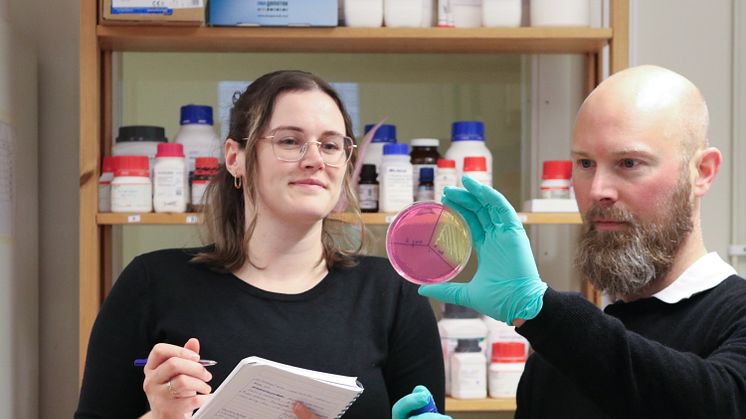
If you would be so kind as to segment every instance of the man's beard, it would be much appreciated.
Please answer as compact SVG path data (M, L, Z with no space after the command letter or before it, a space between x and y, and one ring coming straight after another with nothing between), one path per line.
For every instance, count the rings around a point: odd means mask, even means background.
M639 295L670 272L678 251L694 227L691 218L693 207L690 197L691 187L686 176L682 176L682 180L668 201L659 207L666 214L663 218L654 222L643 223L628 211L614 207L603 209L594 206L585 215L586 221L575 258L575 263L581 273L585 275L594 287L610 295L619 297ZM598 218L626 223L627 229L622 231L602 232L597 231L592 221Z

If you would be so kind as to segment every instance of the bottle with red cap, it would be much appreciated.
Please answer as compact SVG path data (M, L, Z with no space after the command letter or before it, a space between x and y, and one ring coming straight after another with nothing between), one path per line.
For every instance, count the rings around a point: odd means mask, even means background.
M434 184L434 200L440 203L446 186L458 186L458 178L456 170L456 164L455 160L445 159L438 159L435 173Z
M111 183L111 212L124 213L130 212L137 213L152 212L152 186L149 174L149 156L132 156L125 155L114 157L114 177Z
M491 187L491 176L488 171L487 166L487 160L485 156L466 156L464 159L463 174L470 176L479 182Z
M540 194L542 199L571 199L570 191L572 171L572 161L566 160L551 160L543 162L542 180L540 186Z
M172 212L177 213L186 211L188 199L188 171L182 143L160 143L157 147L157 151L153 175L153 207L156 212Z
M196 157L195 162L195 169L191 187L191 206L194 211L201 211L207 203L205 200L205 193L208 186L213 177L217 174L218 166L218 159L215 157Z
M492 344L492 351L491 362L488 371L488 386L489 396L493 398L506 398L515 397L518 384L524 369L526 360L526 348L524 342L499 341Z
M113 156L105 156L103 160L101 174L98 181L98 212L111 212L111 182L114 178L114 160Z

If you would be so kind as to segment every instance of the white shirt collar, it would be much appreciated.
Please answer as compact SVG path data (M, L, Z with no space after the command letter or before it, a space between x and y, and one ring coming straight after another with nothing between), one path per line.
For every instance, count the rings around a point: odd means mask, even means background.
M715 287L728 277L736 274L735 269L727 263L715 252L711 252L701 257L681 274L674 282L652 296L666 303L673 304L690 297L695 294Z

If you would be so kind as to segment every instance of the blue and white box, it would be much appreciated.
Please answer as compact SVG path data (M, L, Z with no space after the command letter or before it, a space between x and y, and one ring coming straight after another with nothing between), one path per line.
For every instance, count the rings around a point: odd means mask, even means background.
M330 27L337 26L338 20L338 0L209 0L209 8L208 23L213 26L298 26L302 27L315 26L323 26Z

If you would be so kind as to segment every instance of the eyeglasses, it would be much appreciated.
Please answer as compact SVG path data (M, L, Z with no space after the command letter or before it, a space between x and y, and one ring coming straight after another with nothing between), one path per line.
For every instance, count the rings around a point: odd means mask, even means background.
M352 138L338 134L327 135L319 139L319 141L307 141L304 137L302 133L292 130L280 130L271 135L260 138L261 139L270 141L276 158L281 161L294 162L301 160L307 151L309 144L313 144L317 146L322 160L326 165L334 167L342 166L348 162L352 155L353 151L356 147Z

